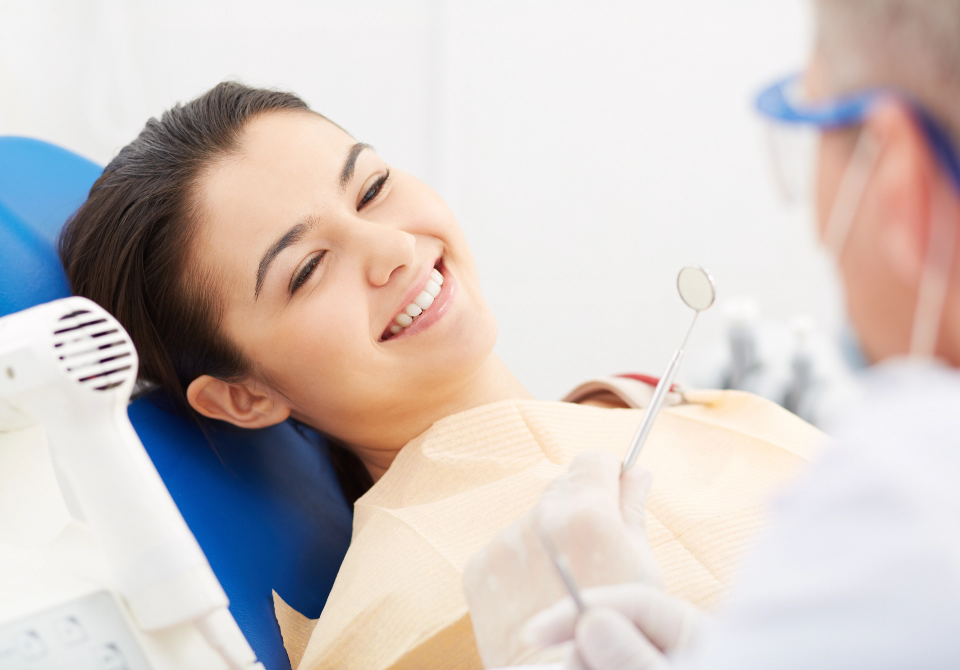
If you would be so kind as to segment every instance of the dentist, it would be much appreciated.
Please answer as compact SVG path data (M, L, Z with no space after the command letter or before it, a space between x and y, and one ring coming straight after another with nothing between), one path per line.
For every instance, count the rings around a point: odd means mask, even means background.
M487 666L522 662L530 653L504 653L504 649L540 649L573 640L566 667L611 670L669 667L742 670L778 668L960 668L960 254L960 3L955 0L816 0L817 36L814 53L803 76L778 82L759 97L758 108L774 122L817 131L816 202L819 236L834 258L844 284L849 315L871 369L866 374L866 398L832 431L837 439L803 477L772 503L769 531L757 542L723 608L712 618L665 594L653 565L635 582L586 590L581 614L568 599L522 620L510 613L532 611L515 603L538 601L522 574L551 569L531 529L546 526L559 541L589 534L589 545L567 540L561 548L576 571L577 561L605 553L604 539L627 534L634 551L649 558L642 513L650 480L639 467L619 477L619 464L601 454L585 454L547 491L535 509L472 560L464 579L481 654Z

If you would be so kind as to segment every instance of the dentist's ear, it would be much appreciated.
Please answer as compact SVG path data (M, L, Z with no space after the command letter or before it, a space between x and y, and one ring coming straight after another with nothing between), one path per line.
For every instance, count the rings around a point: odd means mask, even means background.
M883 152L874 177L883 216L878 217L877 249L902 283L911 286L918 284L923 270L930 227L932 200L936 189L949 187L939 176L938 165L920 126L911 110L902 101L882 101L870 115L867 126L880 142Z
M291 410L286 404L280 403L250 382L231 383L206 375L202 375L190 383L186 393L189 403L197 412L209 418L226 421L240 427L253 429L266 427L282 422L290 416Z

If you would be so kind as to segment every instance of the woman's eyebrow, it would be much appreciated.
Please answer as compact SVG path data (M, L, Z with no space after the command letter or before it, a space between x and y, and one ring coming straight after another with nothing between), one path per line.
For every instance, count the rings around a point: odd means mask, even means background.
M347 184L354 174L355 165L358 157L363 150L368 148L373 149L369 144L359 142L353 145L346 159L340 174L339 182L341 194L345 191Z
M316 220L312 217L297 224L292 227L269 248L264 252L258 267L255 288L255 300L257 300L269 267L275 258L287 248L299 242L308 231L316 224ZM357 159L364 149L374 149L371 145L359 141L351 147L341 171L339 179L340 191L344 192L347 184L353 176Z
M317 225L317 219L311 216L293 226L267 249L260 261L257 272L255 292L255 300L257 299L268 269L273 260L288 247L293 245L300 241L308 231Z

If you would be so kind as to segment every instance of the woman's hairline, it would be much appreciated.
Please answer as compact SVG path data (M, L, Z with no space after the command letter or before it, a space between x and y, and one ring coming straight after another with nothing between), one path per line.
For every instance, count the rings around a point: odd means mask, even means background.
M229 384L250 381L266 386L292 404L293 400L285 394L281 387L266 370L223 330L224 313L226 306L222 281L211 268L200 260L198 239L204 218L209 215L206 202L202 194L205 181L209 179L212 173L230 161L242 156L244 138L250 125L258 119L269 115L280 114L308 114L325 120L349 135L343 128L323 115L308 108L278 108L264 110L245 119L230 148L213 157L199 169L188 187L184 214L184 255L181 267L180 290L195 296L200 307L204 307L212 320L210 325L220 338L238 354L243 364L243 378L221 379Z

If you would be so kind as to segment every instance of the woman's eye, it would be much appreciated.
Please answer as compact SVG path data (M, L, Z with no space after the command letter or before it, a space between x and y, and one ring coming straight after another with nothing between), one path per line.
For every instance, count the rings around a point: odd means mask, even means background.
M295 275L290 286L290 293L293 294L308 280L318 265L325 252L322 252L311 258L306 264L305 263Z
M357 206L358 211L362 208L377 196L383 188L390 175L389 169L386 173L377 179L364 194Z

